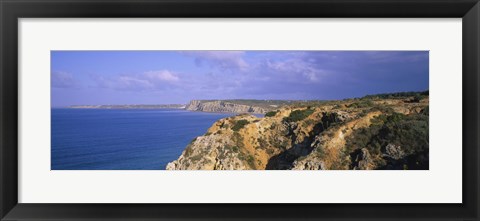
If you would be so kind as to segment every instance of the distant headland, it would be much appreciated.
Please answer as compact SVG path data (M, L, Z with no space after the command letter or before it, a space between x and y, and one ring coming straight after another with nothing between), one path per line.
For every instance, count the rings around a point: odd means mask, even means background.
M185 108L185 104L162 104L158 105L76 105L68 106L68 108L77 109L183 109Z
M310 106L315 106L329 102L333 102L335 101L319 100L266 100L244 99L228 99L224 100L192 100L187 104L153 104L149 105L143 104L121 105L72 105L67 108L80 109L179 109L191 111L226 113L234 113L265 114L271 111L277 110L281 108L293 105ZM405 92L385 94L369 95L363 98L373 98L375 97L384 98L403 97L414 96L421 93L428 94L428 91L424 92ZM349 99L345 99L344 101L354 99L359 99L357 98L353 98Z
M306 102L301 100L263 100L241 99L236 100L232 99L233 100L193 100L186 104L167 104L145 105L76 105L68 106L68 108L79 109L182 109L191 111L210 112L237 113L264 114L272 110L295 103Z

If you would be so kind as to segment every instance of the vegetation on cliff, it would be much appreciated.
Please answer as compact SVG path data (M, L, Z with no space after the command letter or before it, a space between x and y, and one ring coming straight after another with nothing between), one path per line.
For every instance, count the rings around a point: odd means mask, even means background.
M299 170L333 170L408 169L429 169L429 147L429 126L428 92L372 95L361 98L338 101L315 101L293 102L266 113L263 119L248 114L244 114L222 119L213 124L204 136L197 137L185 150L178 159L168 164L167 169L174 170L262 170L267 169L276 170L280 169Z

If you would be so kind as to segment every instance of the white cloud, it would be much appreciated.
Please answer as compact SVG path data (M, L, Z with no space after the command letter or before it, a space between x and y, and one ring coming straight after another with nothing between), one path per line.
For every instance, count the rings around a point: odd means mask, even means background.
M135 88L142 89L148 89L153 88L154 85L150 82L150 81L133 77L127 76L120 76L117 81L115 86L122 89L137 89Z
M61 71L52 71L51 74L51 86L55 88L71 88L77 86L76 82L72 74L70 73L65 72Z
M179 77L175 74L167 70L162 70L160 71L149 71L144 73L145 77L149 79L156 80L171 82L179 81Z
M291 59L283 61L274 61L276 62L268 61L266 62L267 72L268 72L274 75L277 74L289 77L300 80L302 79L312 81L318 81L321 76L325 74L325 71L313 66L312 63L306 62L301 59L293 58L295 59Z
M177 82L180 81L180 77L176 74L170 71L166 70L162 70L158 71L150 71L139 74L135 74L115 76L110 78L105 78L101 77L96 79L97 85L100 87L113 89L120 90L130 90L134 91L153 90L160 90L173 85Z
M183 54L194 57L197 65L202 65L203 63L207 63L211 66L217 67L222 70L239 70L244 71L248 69L249 65L243 58L245 52L241 51L189 51L185 52L182 52Z

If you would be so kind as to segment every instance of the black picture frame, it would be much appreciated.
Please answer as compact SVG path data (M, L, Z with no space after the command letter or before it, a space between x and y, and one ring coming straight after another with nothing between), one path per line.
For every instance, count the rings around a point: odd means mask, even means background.
M479 220L479 102L480 5L477 0L283 0L119 0L115 1L103 0L0 0L1 53L0 98L1 109L0 118L1 129L0 140L0 216L1 220L166 220L324 220ZM393 17L420 18L429 17L434 18L453 17L462 18L463 64L462 87L463 99L463 188L463 203L459 204L28 204L18 203L18 66L18 18L47 18L76 17L94 18L173 17L210 17L217 18L236 17L283 18L304 17L360 17L383 18ZM452 120L460 120L452 116Z

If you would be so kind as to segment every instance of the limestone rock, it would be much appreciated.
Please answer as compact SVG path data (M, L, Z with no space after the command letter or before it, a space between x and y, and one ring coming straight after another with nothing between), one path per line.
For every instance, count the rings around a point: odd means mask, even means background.
M402 150L400 146L392 144L388 144L385 148L385 156L389 157L396 160L402 159L405 155L404 151Z
M229 102L219 100L211 101L207 101L193 100L184 108L187 110L195 111L212 112L220 112L243 113L250 113L263 114L267 112L268 110L260 107L247 105L237 104L236 104Z
M365 170L386 168L391 162L411 158L412 150L410 146L408 154L402 147L389 142L384 149L380 150L380 145L375 148L367 145L370 138L376 134L361 135L362 131L373 127L380 127L381 119L385 119L385 115L392 115L392 111L406 115L423 114L424 110L428 110L428 102L404 102L400 99L375 99L375 105L362 107L350 107L351 100L320 103L315 106L304 106L290 105L279 107L272 116L260 118L247 114L243 114L219 120L212 125L205 134L193 140L176 160L168 163L166 170L262 170L267 169L276 170L280 169L303 170L344 170L348 169ZM261 113L266 113L266 109L221 101L201 101L195 100L186 106L187 110L217 112ZM366 143L350 146L350 138L354 138L358 133ZM293 121L290 114L305 111L309 114L299 115Z
M374 164L371 156L369 152L366 148L362 148L356 158L355 161L356 166L352 169L361 170L367 170L374 169Z
M292 170L325 170L325 164L323 161L319 160L317 161L309 161L301 163L297 161L294 161Z

